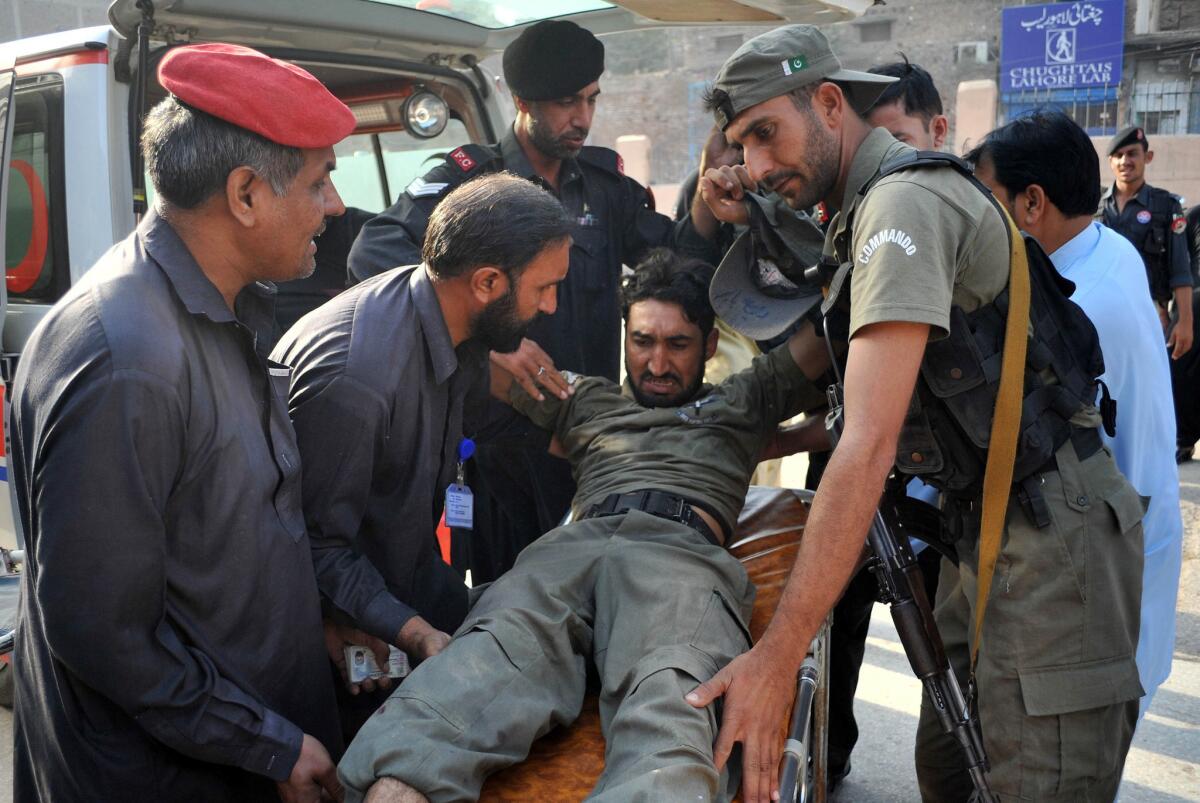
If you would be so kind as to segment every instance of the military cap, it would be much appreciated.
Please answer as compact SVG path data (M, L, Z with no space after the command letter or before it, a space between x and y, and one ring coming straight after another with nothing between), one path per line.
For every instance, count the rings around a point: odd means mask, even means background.
M1134 125L1130 125L1122 129L1109 141L1106 153L1110 156L1117 150L1126 146L1137 143L1141 143L1144 148L1148 149L1148 140L1142 127Z
M564 20L544 20L528 28L504 50L502 62L504 77L510 89L517 97L531 101L549 100L571 96L587 85L597 80L604 70L604 45L589 31L572 22Z
M790 25L771 30L742 44L726 61L715 80L713 90L718 103L714 111L718 125L724 130L744 110L778 96L819 81L836 81L844 86L849 103L860 114L864 114L889 84L898 81L893 77L844 69L819 29L811 25Z
M779 335L820 301L822 297L819 280L807 280L805 271L819 263L825 236L811 219L788 208L776 197L747 193L750 227L737 238L721 262L709 288L710 301L716 314L739 333L756 340L767 340Z
M348 136L356 127L355 114L310 73L293 64L272 58L248 47L218 43L180 46L169 51L158 64L159 83L181 102L281 145L309 149L330 147Z

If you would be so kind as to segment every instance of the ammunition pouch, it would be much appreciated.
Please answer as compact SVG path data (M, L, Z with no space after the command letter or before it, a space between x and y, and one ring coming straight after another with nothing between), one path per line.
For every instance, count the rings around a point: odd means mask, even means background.
M927 344L916 387L898 442L896 468L900 474L919 477L942 492L946 511L945 538L951 542L979 531L983 480L999 384L1009 297L1007 288L991 302L972 312L952 307L948 337ZM1036 241L1025 237L1030 277L1030 326L1024 377L1024 393L1012 487L1026 513L1039 527L1050 523L1036 474L1054 468L1054 455L1068 440L1078 440L1077 451L1093 453L1100 447L1099 434L1070 424L1073 417L1097 402L1098 380L1105 368L1096 330L1082 310L1069 299L1075 285L1061 277ZM872 183L890 172L928 165L951 165L986 193L965 164L944 154L908 153L895 164L881 166L880 174L860 192L865 195ZM1107 419L1115 418L1115 406L1105 393L1103 411ZM826 310L836 303L832 297L826 301ZM849 276L840 284L849 286Z

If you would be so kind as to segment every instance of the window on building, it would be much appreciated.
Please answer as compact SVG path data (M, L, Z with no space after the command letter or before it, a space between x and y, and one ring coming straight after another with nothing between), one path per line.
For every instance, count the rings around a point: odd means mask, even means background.
M65 292L70 282L67 249L63 181L63 81L58 75L39 75L18 79L15 85L13 135L8 185L5 237L6 284L9 300L15 302L53 302Z
M1120 123L1117 115L1118 111L1117 88L1113 86L1073 89L1035 90L1005 93L1000 97L1004 121L1009 121L1039 109L1049 108L1057 110L1069 116L1092 136L1109 136L1115 133Z
M1134 122L1144 128L1147 135L1157 134L1162 135L1168 135L1180 133L1185 133L1179 129L1180 115L1177 110L1135 112Z
M1200 30L1200 4L1193 0L1158 0L1157 6L1155 10L1155 30L1162 32Z
M860 38L860 42L867 43L887 42L891 40L892 36L892 20L876 20L878 21L864 22L858 25L858 29Z
M1200 82L1176 79L1163 80L1139 81L1134 84L1130 98L1131 121L1145 128L1147 134L1173 134L1200 133Z

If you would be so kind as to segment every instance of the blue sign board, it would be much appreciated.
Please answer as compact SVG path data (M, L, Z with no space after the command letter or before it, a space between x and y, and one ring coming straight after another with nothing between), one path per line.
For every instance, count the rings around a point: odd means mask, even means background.
M1066 89L1115 86L1121 79L1124 37L1124 0L1092 0L1085 1L1009 7L1002 9L1001 92L1019 92L1027 90Z

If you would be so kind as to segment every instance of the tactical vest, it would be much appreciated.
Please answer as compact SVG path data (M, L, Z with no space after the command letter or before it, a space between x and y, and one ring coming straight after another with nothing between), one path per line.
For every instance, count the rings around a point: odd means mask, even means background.
M980 498L998 386L1009 295L1007 287L991 302L970 313L957 306L951 308L949 336L927 344L917 384L898 442L896 466L901 474L918 477L942 491L948 497L975 509ZM1070 439L1077 439L1079 450L1090 454L1100 447L1098 432L1074 428L1069 421L1078 413L1094 404L1104 364L1096 330L1082 310L1068 298L1075 286L1059 274L1036 241L1025 236L1031 284L1030 333L1025 370L1023 408L1013 480L1028 513L1039 527L1049 523L1044 502L1029 479L1052 463L1056 451ZM858 193L859 202L879 179L904 169L954 167L996 204L990 192L974 176L967 164L949 154L909 151L883 164L879 172ZM845 292L853 267L852 254L839 266L823 309L847 303ZM1105 391L1102 406L1107 428L1115 416L1115 405Z
M1148 208L1151 220L1146 224L1137 223L1136 216L1124 220L1114 219L1110 224L1107 213L1103 215L1104 222L1131 242L1141 255L1145 266L1152 296L1156 301L1165 302L1171 298L1170 276L1172 227L1175 208L1175 198L1170 192L1150 186Z

